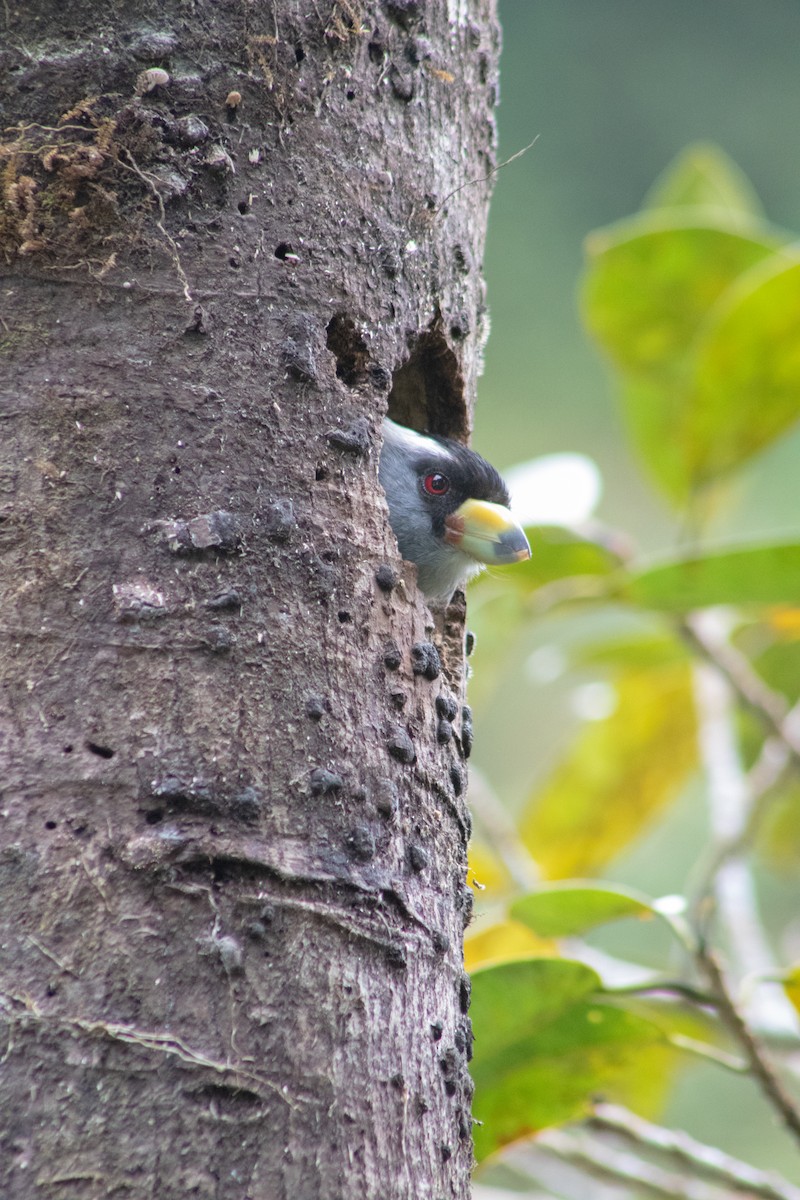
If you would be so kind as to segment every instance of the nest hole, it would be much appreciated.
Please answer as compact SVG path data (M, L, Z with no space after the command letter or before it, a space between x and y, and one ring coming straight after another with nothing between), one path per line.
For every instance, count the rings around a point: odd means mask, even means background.
M409 341L409 358L393 372L387 415L398 423L422 432L429 432L464 441L468 434L467 415L464 400L464 383L457 358L449 345L439 318L429 329Z

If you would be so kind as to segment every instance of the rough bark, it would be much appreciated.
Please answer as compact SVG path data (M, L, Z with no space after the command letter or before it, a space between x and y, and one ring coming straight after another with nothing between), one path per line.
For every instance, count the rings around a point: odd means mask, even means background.
M467 1196L471 1159L468 992L460 945L472 898L466 883L465 759L471 732L462 712L462 605L433 625L408 564L400 563L377 478L381 414L461 437L468 429L482 329L481 257L491 164L497 39L492 0L433 0L129 1L35 0L0 10L3 199L0 209L0 458L2 843L0 847L0 1192L5 1197L407 1198Z

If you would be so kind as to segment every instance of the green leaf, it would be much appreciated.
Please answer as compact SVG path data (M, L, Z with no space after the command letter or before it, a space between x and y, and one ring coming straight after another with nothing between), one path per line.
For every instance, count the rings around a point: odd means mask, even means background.
M758 850L773 870L783 873L793 879L800 868L800 781L790 779L782 786L778 795L773 797L757 834Z
M511 917L523 923L540 936L560 938L581 935L593 928L619 919L632 917L650 919L656 914L647 898L632 891L606 885L571 882L546 885L516 901L510 908Z
M729 1044L726 1033L714 1014L683 1003L677 1003L673 996L655 994L615 993L612 987L604 995L605 1002L622 1008L627 1012L643 1018L659 1028L670 1041L689 1038L696 1046L696 1052L702 1052L704 1046L708 1048L711 1057L720 1046Z
M632 1092L651 1094L663 1077L664 1035L655 1025L629 1012L596 1000L593 994L600 984L597 975L583 964L557 959L530 959L481 969L473 975L471 1016L476 1037L472 1073L476 1087L474 1114L483 1124L475 1130L475 1155L480 1159L513 1139L585 1113L597 1093L629 1101ZM658 1064L648 1055L655 1051L662 1055Z
M695 143L682 150L658 178L645 199L644 208L697 206L706 205L737 213L760 216L762 207L754 188L742 170L720 147L710 143Z
M530 796L520 824L522 838L547 879L560 879L593 874L631 842L649 821L677 795L696 763L696 725L689 665L680 662L648 670L624 671L614 682L617 704L609 718L584 725L566 757L543 785Z
M738 277L777 250L782 241L755 225L733 220L712 225L691 220L691 215L660 210L631 217L612 227L592 233L586 243L588 265L582 293L582 306L587 327L618 367L627 372L656 378L660 383L685 381L685 360L700 327L713 306Z
M672 208L647 212L591 235L587 242L588 265L582 291L582 305L586 326L620 371L623 415L642 460L671 499L683 506L696 488L762 446L791 420L791 385L786 388L779 404L765 401L764 387L742 402L742 412L733 414L728 431L723 424L731 412L724 367L735 353L727 328L737 323L730 316L717 331L715 313L742 278L757 279L759 266L774 273L778 251L786 239L762 224L727 212ZM769 325L770 304L761 302L759 330L751 338L752 348L779 340L777 331ZM754 374L752 362L749 373L743 363L732 370L738 396ZM767 413L758 413L760 404L767 403Z
M526 594L559 580L584 576L603 576L615 571L622 563L621 548L598 540L591 540L564 526L539 525L527 527L525 531L531 546L531 557L524 562L503 568L494 568L481 576L476 593L484 586L499 578L504 589L511 587Z
M679 432L694 486L701 486L742 463L785 432L800 418L800 262L796 252L785 251L754 268L725 296L695 348L694 381Z
M760 623L753 630L753 636L750 640L755 643L754 651L746 649L758 673L772 690L781 692L791 706L800 698L800 641L795 637L788 639L783 637L762 649L764 637L770 630L771 622L765 627L765 623ZM773 618L780 621L784 614L778 611Z
M715 605L778 604L795 602L800 594L800 542L779 542L677 556L632 574L615 595L651 609L680 613Z
M682 445L675 433L686 403L686 382L650 377L629 375L621 377L619 385L619 401L626 426L635 450L653 479L672 502L683 507L691 497L691 476Z
M590 996L602 988L600 977L591 967L576 961L550 957L532 957L478 969L472 976L473 987L470 1014L474 1025L480 1030L481 1050L475 1057L482 1069L502 1070L513 1061L522 1039L534 1036L577 1002ZM520 1004L509 1003L509 989L512 989Z
M661 667L687 661L688 650L685 644L677 635L667 631L652 632L648 630L638 629L630 633L586 640L571 648L569 652L569 663L574 668L602 668L616 670L623 668L638 670Z

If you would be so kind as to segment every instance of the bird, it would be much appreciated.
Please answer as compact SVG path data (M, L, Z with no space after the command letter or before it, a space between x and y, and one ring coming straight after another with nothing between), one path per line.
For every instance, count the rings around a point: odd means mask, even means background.
M475 451L449 438L416 432L385 417L378 475L387 500L390 523L403 558L416 564L418 584L428 600L445 603L485 566L515 563L530 558L531 551L526 535L509 510L510 499L507 487L497 470Z

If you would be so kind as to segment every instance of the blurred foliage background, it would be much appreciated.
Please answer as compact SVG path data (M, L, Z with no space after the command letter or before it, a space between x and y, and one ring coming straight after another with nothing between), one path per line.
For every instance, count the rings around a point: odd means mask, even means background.
M702 555L719 546L800 543L800 318L794 321L795 280L768 304L768 334L780 341L788 407L783 426L768 436L758 412L773 394L755 396L752 443L723 475L709 467L712 486L702 493L658 482L657 432L636 449L618 400L623 389L635 394L628 411L646 411L653 378L624 369L634 318L626 310L625 287L636 297L640 259L603 269L616 236L627 247L633 226L618 226L666 187L674 202L682 181L707 160L715 185L735 193L728 212L710 216L686 253L669 248L665 262L682 261L706 317L716 288L729 285L763 255L792 254L800 225L800 6L792 0L583 0L499 0L504 33L499 120L501 161L538 137L532 149L498 173L485 265L492 325L477 410L474 445L501 469L540 454L575 450L595 460L605 485L587 545L537 530L533 564L552 562L551 578L610 574L619 554L640 575L655 555ZM471 966L554 949L548 938L504 923L537 870L546 880L595 875L648 895L690 895L719 829L698 749L696 662L681 633L687 578L646 576L636 604L541 601L539 579L516 567L502 579L482 579L470 594L470 624L478 635L470 691L476 727L472 797L477 819L472 867L480 884L468 953ZM694 1061L672 1073L658 1057L640 1059L665 1086L632 1086L625 1095L661 1120L800 1183L800 1156L750 1079ZM795 550L773 559L722 562L718 586L700 587L698 608L721 602L740 606L723 620L724 650L732 645L772 694L793 705L800 693L800 577ZM795 777L782 781L746 863L766 941L782 969L800 960L800 790ZM669 933L655 921L631 921L585 933L584 947L656 970L679 969ZM729 695L722 702L744 768L763 756L764 726ZM685 436L722 449L743 403L747 383L723 397L710 426ZM523 1188L512 1167L499 1165L484 1174L485 1183ZM663 368L684 379L683 346L670 345ZM722 384L739 370L724 346L714 359ZM737 242L728 278L710 279L725 257L719 244ZM737 347L753 324L747 312L728 340ZM722 149L696 152L676 168L675 159L698 141ZM662 432L666 464L676 452L668 422ZM678 318L686 316L685 295L678 290ZM479 987L478 1027L487 1002Z

